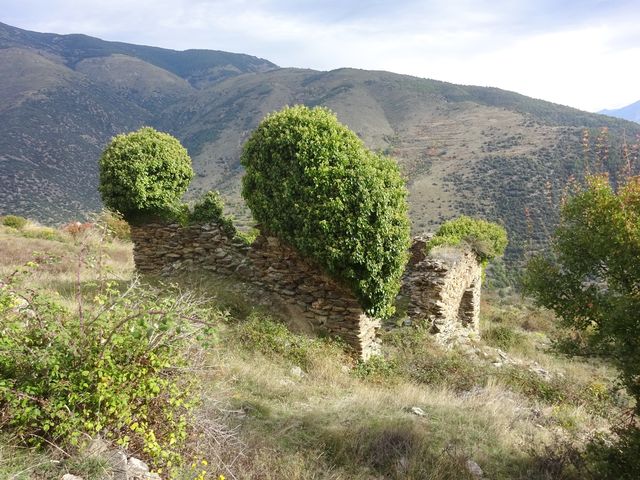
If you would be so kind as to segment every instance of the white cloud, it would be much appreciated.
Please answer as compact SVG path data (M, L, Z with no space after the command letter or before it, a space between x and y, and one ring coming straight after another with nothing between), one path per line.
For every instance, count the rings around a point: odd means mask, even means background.
M618 107L640 99L640 91L637 87L640 35L636 26L640 10L640 3L632 0L605 2L598 0L539 1L487 0L398 0L394 2L379 0L328 0L315 2L306 0L146 0L95 0L88 2L69 0L3 0L3 21L24 28L62 33L80 32L108 39L180 49L206 48L246 53L263 57L281 65L322 69L345 67L380 69L460 83L494 86L588 110Z

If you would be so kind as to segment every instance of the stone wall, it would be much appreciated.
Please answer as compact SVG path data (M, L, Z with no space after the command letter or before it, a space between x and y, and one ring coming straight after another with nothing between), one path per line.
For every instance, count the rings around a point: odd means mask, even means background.
M428 256L424 254L427 238L415 238L412 250L412 257L405 273L401 292L408 300L408 315L412 322L426 324L432 333L441 335L445 338L455 333L479 333L479 319L482 273L482 268L473 252L467 248L439 247L432 249Z
M233 276L256 285L277 295L283 302L295 305L315 331L341 337L360 357L365 359L376 353L379 347L377 340L377 331L380 327L380 321L367 316L352 293L337 282L325 275L318 266L303 258L294 250L273 237L260 236L250 247L237 239L230 239L215 225L207 224L182 227L176 224L149 224L142 226L132 226L132 239L134 243L134 258L137 270L144 273L167 274L181 270L202 269Z
M158 223L131 227L136 268L142 273L167 274L178 271L207 270L224 275L231 275L275 294L286 304L295 306L313 330L342 338L362 358L366 359L378 351L377 331L380 327L380 321L367 316L350 290L324 274L321 268L275 238L261 235L250 247L238 239L230 239L216 224L205 224L182 227L176 224L163 224ZM427 322L433 333L448 335L456 330L477 331L482 270L471 251L441 247L425 255L425 238L417 238L411 250L411 258L403 280L402 292L409 300L408 314L412 323Z

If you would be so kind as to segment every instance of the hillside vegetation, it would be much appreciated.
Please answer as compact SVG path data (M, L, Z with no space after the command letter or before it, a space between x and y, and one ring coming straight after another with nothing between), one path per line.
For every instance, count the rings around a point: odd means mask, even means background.
M384 356L360 363L345 354L341 345L289 331L281 322L287 318L270 308L269 295L232 280L193 274L174 279L180 293L169 293L164 280L151 277L141 279L142 288L162 287L166 292L156 299L162 306L188 291L199 307L211 312L210 330L189 342L183 351L192 361L180 371L190 379L196 407L189 417L187 438L179 444L183 465L174 471L174 478L301 479L436 479L465 478L518 479L597 478L597 456L585 449L594 437L607 438L611 427L618 423L630 400L611 380L616 374L600 360L566 359L551 340L561 334L552 316L522 300L487 292L482 307L481 337L459 345L440 346L422 329L390 326L383 337ZM104 242L97 227L55 229L12 221L15 227L0 226L0 277L3 281L33 259L33 251L47 252L60 260L42 264L29 274L28 289L49 295L57 303L76 312L80 300L89 313L101 281L116 282L125 292L133 274L130 243L115 239ZM0 413L0 477L18 479L58 479L66 472L84 476L85 480L106 478L111 472L109 463L64 443L26 448ZM132 442L129 452L157 465L151 454Z
M623 139L635 144L640 127L634 123L585 112L493 88L466 86L384 72L343 69L327 72L283 68L254 57L221 52L190 50L181 52L101 40L81 35L60 35L29 32L0 24L0 124L4 125L0 143L0 212L23 214L52 224L99 209L97 160L110 137L148 125L175 135L189 150L197 174L189 195L196 196L214 188L220 190L239 219L250 224L249 214L240 197L240 147L265 115L288 105L327 106L371 148L396 157L408 182L410 210L414 231L434 230L437 225L462 213L505 224L510 240L506 256L508 262L522 258L525 249L536 250L545 243L557 219L557 208L569 177L581 177L585 171L583 132L588 128L592 148L603 127L607 127L607 157L602 167L615 173L624 162L621 153Z

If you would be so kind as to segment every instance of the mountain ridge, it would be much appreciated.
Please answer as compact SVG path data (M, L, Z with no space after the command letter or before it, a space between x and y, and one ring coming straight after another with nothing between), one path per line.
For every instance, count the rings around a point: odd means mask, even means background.
M598 113L635 122L640 124L640 100L633 103L623 107L616 109L605 109L598 112Z
M640 126L626 121L582 111L490 87L466 86L386 72L344 68L326 72L307 69L280 68L270 62L239 54L212 55L204 54L179 58L163 49L104 41L84 36L72 37L29 32L0 24L0 55L8 60L0 63L0 121L6 128L0 140L0 212L21 214L51 223L80 217L100 208L97 186L97 162L102 150L111 136L147 125L172 133L188 148L197 174L188 195L190 199L212 188L221 190L241 223L251 222L238 192L242 170L238 161L243 142L266 114L295 103L327 106L370 147L396 157L408 182L414 231L433 230L442 221L463 213L506 224L511 238L508 258L521 258L527 248L543 245L552 229L568 177L580 177L594 160L584 158L583 131L589 128L592 141L605 126L611 147L605 166L614 175L622 164L621 140L640 134ZM38 72L30 77L15 74L29 66ZM170 70L157 65L162 62L171 62Z

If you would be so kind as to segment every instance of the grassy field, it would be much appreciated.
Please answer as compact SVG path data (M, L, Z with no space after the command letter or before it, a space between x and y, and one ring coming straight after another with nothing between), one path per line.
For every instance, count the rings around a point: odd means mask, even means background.
M559 335L552 316L533 307L525 298L485 291L482 308L481 337L460 345L441 345L417 327L391 328L383 334L384 355L362 364L345 354L339 342L292 333L282 322L296 323L281 312L271 309L269 296L236 282L195 275L176 279L182 290L194 290L206 305L220 311L214 334L205 344L191 345L192 365L184 372L196 382L199 400L184 453L191 458L176 478L191 479L205 471L200 478L253 479L575 479L590 478L590 465L582 450L595 435L606 435L630 401L612 380L616 373L601 362L565 357L552 340ZM31 224L20 230L0 226L0 279L46 251L60 260L43 266L30 279L29 288L53 292L72 308L77 299L77 284L89 299L96 272L125 284L134 276L131 244L116 240L104 242L96 229L77 236ZM37 450L24 447L5 427L0 434L0 478L54 480L69 472L90 479L110 478L110 469L97 459L60 446ZM87 267L101 258L101 269ZM142 281L157 284L161 280L149 278Z

